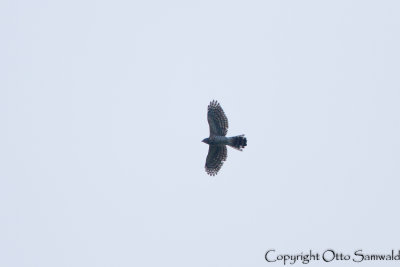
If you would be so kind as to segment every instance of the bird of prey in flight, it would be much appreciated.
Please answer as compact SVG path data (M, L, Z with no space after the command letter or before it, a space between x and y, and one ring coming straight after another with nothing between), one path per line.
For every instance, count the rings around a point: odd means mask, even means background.
M215 100L212 100L208 107L208 111L207 116L210 132L210 136L201 141L209 145L208 155L207 156L205 166L206 173L212 176L216 175L221 168L224 162L227 158L227 149L226 145L241 151L247 144L247 139L242 135L235 136L231 137L226 137L228 129L228 120L224 112L219 103Z

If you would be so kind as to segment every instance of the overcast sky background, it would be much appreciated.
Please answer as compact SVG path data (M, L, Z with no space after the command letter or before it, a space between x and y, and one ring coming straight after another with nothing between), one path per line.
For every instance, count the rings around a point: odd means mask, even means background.
M15 266L284 266L280 263L268 264L264 259L265 251L274 247L278 253L322 252L329 248L351 254L358 249L373 253L399 249L400 125L400 5L398 1L256 1L6 1L0 2L0 266ZM228 159L217 177L209 177L203 169L208 148L201 140L209 135L206 115L207 106L213 98L220 102L229 120L229 135L246 134L249 146L242 152L228 149Z

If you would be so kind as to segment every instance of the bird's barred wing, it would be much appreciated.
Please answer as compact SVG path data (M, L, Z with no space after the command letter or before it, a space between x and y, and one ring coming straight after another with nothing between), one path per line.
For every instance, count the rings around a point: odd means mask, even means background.
M208 108L208 112L207 116L210 130L210 136L224 136L227 134L228 128L228 120L223 110L220 105L217 101L213 100L209 105Z
M227 148L224 144L224 146L213 145L209 145L209 149L205 165L205 169L207 173L208 174L212 176L216 175L221 168L223 164L223 163L227 158Z

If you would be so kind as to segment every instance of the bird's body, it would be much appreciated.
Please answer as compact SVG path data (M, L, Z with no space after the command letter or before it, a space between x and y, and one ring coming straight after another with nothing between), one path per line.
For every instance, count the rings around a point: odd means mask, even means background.
M236 149L241 151L247 144L247 139L242 135L230 137L226 137L227 132L228 128L228 121L226 116L220 105L217 101L213 100L208 107L208 111L207 116L210 129L210 136L201 141L209 145L209 149L207 157L205 166L206 172L210 175L216 175L222 166L224 161L227 159L227 151L226 144Z
M224 145L228 145L235 149L242 150L247 144L247 139L243 136L245 135L242 135L238 136L231 137L221 136L213 136L205 139L202 141L210 145L220 145L220 146Z
M229 137L221 136L213 136L205 139L205 143L209 144L210 145L228 145L229 141Z

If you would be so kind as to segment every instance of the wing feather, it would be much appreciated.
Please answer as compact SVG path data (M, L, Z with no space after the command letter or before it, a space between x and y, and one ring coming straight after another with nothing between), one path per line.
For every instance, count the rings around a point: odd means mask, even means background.
M209 104L208 108L208 112L207 116L210 130L210 136L224 136L227 134L228 128L228 120L222 108L218 102L214 100Z
M224 162L227 158L227 148L224 144L224 146L214 145L209 145L209 149L206 161L205 167L207 174L211 175L212 176L216 175L221 168Z

